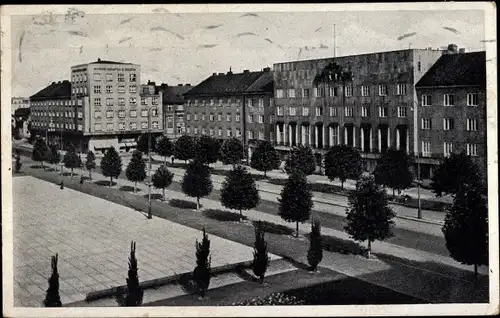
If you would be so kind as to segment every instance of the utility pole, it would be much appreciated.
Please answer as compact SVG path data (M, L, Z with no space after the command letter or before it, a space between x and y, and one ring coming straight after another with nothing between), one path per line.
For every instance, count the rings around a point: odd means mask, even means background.
M151 107L149 107L148 112L148 158L149 160L148 177L148 219L152 219L151 202L151 171L152 167L151 156Z

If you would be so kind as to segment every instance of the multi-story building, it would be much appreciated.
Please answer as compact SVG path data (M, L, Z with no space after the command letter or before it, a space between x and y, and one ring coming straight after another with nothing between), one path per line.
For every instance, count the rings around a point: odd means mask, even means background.
M30 106L30 99L25 97L12 97L11 100L11 114L14 115L16 110L19 109L29 108Z
M248 155L251 156L251 149L257 140L271 140L272 136L270 122L273 89L273 76L270 68L265 68L261 71L252 72L245 70L241 73L234 73L230 71L226 73L215 73L184 94L185 99L186 125L186 134L195 136L208 135L218 139L227 139L233 137L241 138L242 142L248 146Z
M28 129L30 110L30 99L23 97L12 97L11 102L11 108L13 131L16 138L22 138L28 135Z
M165 84L161 84L159 88L163 95L162 105L164 117L164 132L167 137L174 140L185 133L185 115L184 106L185 100L183 95L193 88L190 84L179 84L176 86L169 86Z
M141 69L140 65L128 63L122 63L98 59L96 62L71 66L71 97L73 101L78 101L80 97L85 97L88 102L76 106L75 112L83 115L77 118L77 128L82 127L79 138L81 150L103 151L112 146L121 150L128 150L134 147L133 141L142 133L148 131L148 122L156 122L155 126L150 128L152 133L162 133L163 127L159 95L149 94L143 99L151 101L143 105L141 98L141 92L140 79ZM149 116L151 112L151 120Z
M410 153L416 152L413 111L417 102L415 84L438 59L444 53L440 50L434 50L430 49L412 49L310 60L279 63L274 64L275 97L273 123L277 148L285 153L292 146L299 144L312 146L319 162L326 149L338 144L346 144L360 149L366 170L372 170L380 153L391 147L403 149ZM317 83L313 80L329 63L336 63L346 73L351 73L353 78L342 83L332 78Z
M484 51L467 53L463 50L457 51L456 45L445 55L441 56L416 85L418 101L418 127L420 172L422 178L428 178L432 176L433 168L441 162L442 158L448 156L452 153L465 152L474 159L479 166L484 176L486 176L487 159L486 138L486 55Z
M46 138L48 143L56 143L65 148L70 143L77 145L75 142L76 137L83 132L83 126L82 122L83 114L83 109L88 108L88 97L82 96L72 99L71 90L71 83L67 80L54 82L30 97L31 110L30 114L31 120L31 128L34 133L43 138Z
M158 88L155 83L148 80L148 83L144 85L141 85L141 115L141 124L140 129L143 133L149 131L151 132L153 138L163 135L164 129L164 121L162 107L162 98L163 94Z

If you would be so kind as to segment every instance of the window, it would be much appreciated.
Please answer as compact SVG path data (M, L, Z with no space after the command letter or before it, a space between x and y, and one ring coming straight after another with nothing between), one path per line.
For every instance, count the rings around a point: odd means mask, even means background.
M314 97L323 97L324 95L324 89L321 87L315 87L314 90Z
M222 113L218 113L217 116L217 121L220 121L218 122L222 121Z
M370 93L369 86L361 86L361 96L370 96Z
M106 118L113 118L113 111L112 110L108 110L107 112L106 110Z
M212 123L215 119L215 116L213 114L209 114L209 119Z
M118 105L121 106L125 106L125 98L118 98Z
M78 130L81 131L83 130L83 125L82 124L78 124ZM61 123L61 127L62 129L62 125Z
M215 129L211 128L209 130L209 135L212 136L214 135L214 130Z
M444 107L445 106L454 106L454 95L452 94L445 94L443 100Z
M334 117L338 116L337 109L336 107L329 107L329 113L330 117Z
M295 98L296 96L296 94L295 89L288 89L288 97L291 98Z
M379 109L379 117L387 117L388 115L388 107L381 107L377 108Z
M247 118L247 122L249 123L253 123L253 115L251 114L249 114Z
M467 131L477 131L478 129L477 121L478 120L474 119L467 118Z
M259 131L259 135L258 136L259 140L264 140L265 139L264 136L264 132L263 131Z
M87 87L85 86L84 85L83 90L84 94L87 94Z
M454 129L454 119L452 118L443 118L443 129L446 130L450 130Z
M398 108L398 117L401 118L407 117L407 107L401 106L399 107Z
M118 82L124 82L125 80L124 74L122 73L118 73Z
M227 129L226 133L227 137L231 137L232 136L232 132L231 128L227 128Z
M222 130L223 129L219 128L217 130L217 136L221 137L222 135Z
M387 85L379 85L379 96L387 96Z
M249 107L253 107L253 100L249 98L248 100L247 98L247 106Z
M422 156L425 157L430 157L431 153L431 143L428 141L422 141Z
M369 110L367 106L362 106L361 109L361 116L364 117L369 117Z
M130 110L130 117L132 118L136 118L137 116L137 111L135 110Z
M232 116L229 112L226 116L226 121L229 122L231 121L232 117ZM238 116L238 122L239 120L239 114Z
M283 116L283 107L278 107L276 108L277 114L277 116Z
M477 156L477 144L473 144L467 143L466 146L467 155L470 156Z
M146 109L142 109L141 112L141 117L148 117L148 110Z
M101 111L95 111L94 114L94 118L98 119L102 118L101 115Z
M125 93L125 86L123 85L119 85L117 90L119 94L120 93Z
M422 118L421 124L421 128L424 130L428 130L432 129L432 123L430 118Z
M157 121L152 121L152 128L154 129L158 129L159 127L159 122Z
M397 95L406 95L407 91L407 87L406 84L397 84Z
M353 117L353 107L345 107L344 110L345 113L345 117Z
M258 118L258 123L263 124L264 122L264 116L263 115L259 115Z
M316 116L321 116L323 115L323 111L322 107L316 107L315 112L316 110Z
M137 98L135 97L130 97L129 100L129 105L132 106L136 106L137 104Z
M236 137L241 137L241 129L240 128L236 128Z
M125 130L125 123L124 122L120 122L118 125L118 129L121 130Z
M106 85L106 93L108 94L112 94L113 92L113 86L111 85Z
M114 128L114 124L112 123L107 123L106 126L106 130L108 131L112 131Z
M120 118L124 118L126 115L125 110L119 110L118 113L118 117Z
M148 127L148 122L141 122L141 129L147 129Z
M99 73L94 73L94 81L101 81L101 74Z
M478 106L478 94L476 93L468 93L467 96L467 106Z
M77 115L79 116L77 117L81 119L82 117L83 119L83 114L80 110Z
M291 116L295 116L296 114L296 108L294 107L289 107L289 115Z
M201 116L201 120L204 121L205 121L205 113L202 113Z
M418 71L420 72L421 70L421 63L422 62L418 61L417 66Z
M264 99L262 98L261 97L258 101L258 106L259 108L263 108L264 106Z
M310 93L309 89L303 89L302 92L302 96L306 98L309 98L310 97Z
M351 97L353 96L352 91L353 93L353 87L351 86L346 86L345 89L345 96L347 97Z
M247 138L250 139L254 139L254 135L253 131L247 131Z
M95 123L94 126L94 130L97 131L101 131L102 129L101 123Z
M113 106L114 102L114 99L112 98L107 98L106 101L106 106Z
M113 81L113 77L112 73L106 73L106 80L107 82L111 82Z
M129 75L129 82L136 82L136 74L134 73L130 74Z
M194 131L193 129L194 133L194 134L198 134L199 130L198 132L198 127L194 127Z
M159 97L156 97L156 96L152 98L152 104L154 105L158 105L159 99Z
M190 134L190 127L188 127L190 126L186 127L186 134Z
M446 142L445 141L443 145L444 149L444 155L445 157L449 157L452 154L453 150L453 143Z
M193 116L193 120L196 121L198 120L198 116L197 113L194 113Z
M147 101L145 97L141 97L141 105L147 105Z
M276 98L282 98L284 97L284 93L283 89L277 89L276 92Z
M432 102L432 100L431 95L422 95L422 99L421 102L422 106L431 106Z
M338 96L338 92L337 87L329 87L328 91L328 95L331 97L335 97Z
M94 98L94 106L99 106L97 107L101 106L101 98Z
M302 107L302 116L309 116L309 108L307 107Z
M132 93L137 93L137 86L135 85L130 85L129 88L129 92Z
M97 85L93 87L93 90L95 94L100 94L101 92L101 86Z

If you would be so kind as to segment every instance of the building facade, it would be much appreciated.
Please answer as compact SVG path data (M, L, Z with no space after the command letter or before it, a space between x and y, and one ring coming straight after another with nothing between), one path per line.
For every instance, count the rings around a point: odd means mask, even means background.
M193 136L208 135L218 139L227 139L233 137L241 138L243 144L248 146L249 152L247 156L251 156L251 152L257 140L271 140L272 136L271 127L271 120L273 97L273 77L270 68L265 68L261 71L253 72L245 70L241 73L234 73L230 70L226 73L214 74L184 94L185 99L186 127L186 134Z
M416 86L419 103L418 112L418 126L420 171L422 178L432 177L435 166L452 153L466 152L479 166L483 175L486 176L487 159L486 136L486 56L485 52L476 52L466 53L462 50L458 52L456 47L452 47L448 54L442 56L434 65L420 80Z
M380 153L391 147L405 150L412 155L416 151L413 109L417 103L415 84L438 59L444 53L440 50L424 49L408 49L404 50L281 63L274 64L275 97L273 121L276 148L284 152L288 151L291 147L299 144L312 146L319 163L327 148L340 144L347 144L360 150L366 170L373 170ZM352 78L344 82L329 80L316 83L314 79L329 63L335 63L346 72L352 73Z
M162 104L164 119L164 133L169 139L174 140L186 133L184 102L185 104L184 94L191 90L193 87L189 84L179 84L176 86L170 86L163 84L159 86L159 88L163 95Z
M22 109L31 107L30 106L30 99L25 97L12 97L11 100L11 114L14 115L17 109Z

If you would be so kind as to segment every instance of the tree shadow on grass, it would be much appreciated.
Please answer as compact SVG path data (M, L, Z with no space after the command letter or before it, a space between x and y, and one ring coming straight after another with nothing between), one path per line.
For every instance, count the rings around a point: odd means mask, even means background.
M31 167L29 168L36 169L42 169L47 167L45 166L43 166L39 164L34 164L29 166Z
M226 211L218 209L208 209L204 211L203 210L203 214L209 218L224 222L239 222L240 220L240 215L241 214L228 211ZM243 215L242 217L243 221L248 219L247 217Z
M181 287L184 292L188 294L193 294L197 292L197 289L192 277L191 273L184 273L186 274L182 274L177 282Z
M110 184L109 180L98 180L100 181L96 181L93 183L101 186L108 186L108 188ZM115 186L117 183L113 181L112 184L112 186Z
M63 172L63 174L61 175L66 176L71 176L71 172ZM75 172L73 172L72 176L75 177L75 176L79 176L80 175Z
M151 193L151 199L154 200L159 200L163 201L163 195L159 193ZM145 198L149 198L149 194L144 194L143 197Z
M122 186L118 189L121 191L129 192L133 192L134 191L134 187L132 186L124 185L126 186ZM137 191L140 191L139 187L138 189L137 187Z
M178 199L171 199L169 202L170 205L174 207L185 209L196 209L196 203L194 202ZM200 209L202 206L202 204L200 204Z
M243 266L239 265L241 266L237 266L234 271L238 277L239 277L244 280L250 282L258 282L259 280L258 278L248 273Z
M310 270L310 266L296 260L291 257L283 255L281 255L281 257L296 268L302 270Z
M260 222L261 226L264 231L272 234L285 235L292 235L294 232L294 230L286 226L277 224L270 222L266 221L254 221L252 222L254 226L257 226L258 222Z
M346 255L349 254L356 255L367 256L367 249L354 241L342 239L334 236L322 235L323 249L327 251ZM306 234L306 236L309 240L309 234Z

